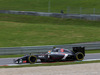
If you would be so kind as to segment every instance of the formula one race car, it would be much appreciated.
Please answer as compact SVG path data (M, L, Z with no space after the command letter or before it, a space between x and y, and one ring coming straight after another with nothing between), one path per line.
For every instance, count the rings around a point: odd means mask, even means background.
M14 63L18 64L27 63L32 63L30 64L35 63L36 63L38 58L39 60L40 58L41 62L51 62L64 61L80 61L84 59L85 53L85 47L73 47L73 50L70 50L62 48L53 48L52 51L48 51L48 53L43 54L31 55L27 55L17 59L14 59Z

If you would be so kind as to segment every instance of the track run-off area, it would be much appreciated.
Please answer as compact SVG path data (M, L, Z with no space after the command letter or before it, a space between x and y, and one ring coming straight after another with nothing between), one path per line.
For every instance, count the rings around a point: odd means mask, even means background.
M15 64L14 65L13 60L17 58L0 58L0 66L10 66L17 65L19 64ZM100 60L100 53L96 53L92 54L86 54L83 61L87 61Z

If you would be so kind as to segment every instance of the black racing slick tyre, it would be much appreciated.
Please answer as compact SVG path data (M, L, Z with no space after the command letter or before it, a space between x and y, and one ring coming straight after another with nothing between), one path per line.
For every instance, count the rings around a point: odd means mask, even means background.
M37 62L37 57L33 55L31 56L29 56L28 59L29 63L32 64Z
M84 54L82 52L78 52L74 55L76 55L76 60L78 61L82 61L84 58Z

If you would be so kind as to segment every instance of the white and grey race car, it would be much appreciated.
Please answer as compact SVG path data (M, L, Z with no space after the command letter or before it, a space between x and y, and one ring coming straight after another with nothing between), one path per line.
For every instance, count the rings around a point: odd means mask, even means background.
M69 50L64 48L54 48L50 51L48 51L48 53L43 54L31 55L27 55L22 57L15 60L14 59L14 63L20 64L23 63L36 63L38 58L39 60L40 58L41 62L50 62L63 61L75 61L73 60L78 61L80 61L84 59L85 53L85 47L73 47L73 50Z

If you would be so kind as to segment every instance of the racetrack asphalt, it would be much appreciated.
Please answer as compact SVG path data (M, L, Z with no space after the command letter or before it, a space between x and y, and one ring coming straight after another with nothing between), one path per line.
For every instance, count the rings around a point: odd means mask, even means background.
M86 54L83 61L86 60L100 60L100 53L97 53L93 54ZM13 60L17 58L0 58L0 65L5 65L14 64L13 61Z

